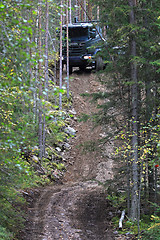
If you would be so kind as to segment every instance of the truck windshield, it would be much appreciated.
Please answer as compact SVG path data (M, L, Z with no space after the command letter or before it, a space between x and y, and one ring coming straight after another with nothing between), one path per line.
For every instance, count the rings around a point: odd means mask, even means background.
M73 27L75 28L70 27L69 30L69 37L71 41L75 41L77 40L81 41L89 39L88 38L88 27Z

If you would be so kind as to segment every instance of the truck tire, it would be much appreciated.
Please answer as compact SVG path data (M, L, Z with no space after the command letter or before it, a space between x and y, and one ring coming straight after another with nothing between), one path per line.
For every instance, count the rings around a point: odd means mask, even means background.
M69 74L72 74L73 70L73 67L71 66L69 66Z
M102 57L98 56L96 59L96 71L98 71L103 70L104 66L104 65Z
M79 66L80 71L83 71L87 68L85 66L81 66L80 68Z

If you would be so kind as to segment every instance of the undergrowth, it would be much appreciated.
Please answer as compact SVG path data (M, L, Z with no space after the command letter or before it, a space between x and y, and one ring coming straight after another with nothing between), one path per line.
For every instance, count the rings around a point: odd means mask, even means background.
M130 234L136 237L133 239L150 240L160 240L160 220L159 213L157 210L157 215L155 214L149 215L142 215L140 220L139 223L139 228L138 226L138 222L134 221L130 221L132 220L126 215L124 220L123 222L123 226L122 230L120 230L118 229L120 216L113 217L112 219L112 223L115 228L119 230L118 231L118 233L126 236L126 235ZM110 195L106 198L109 199L115 208L116 207L117 209L121 208L122 210L122 205L124 209L125 207L126 199L124 195L123 194L120 198L116 195ZM160 208L157 204L157 209L160 209Z

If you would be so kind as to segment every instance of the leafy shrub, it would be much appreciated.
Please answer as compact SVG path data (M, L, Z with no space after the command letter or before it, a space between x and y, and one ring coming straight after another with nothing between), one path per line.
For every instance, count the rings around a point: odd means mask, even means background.
M160 238L160 218L157 216L152 215L151 218L151 220L154 222L152 222L150 227L141 235L141 239L146 240L159 240Z
M0 239L3 240L8 240L12 239L13 235L4 228L5 227L0 226Z

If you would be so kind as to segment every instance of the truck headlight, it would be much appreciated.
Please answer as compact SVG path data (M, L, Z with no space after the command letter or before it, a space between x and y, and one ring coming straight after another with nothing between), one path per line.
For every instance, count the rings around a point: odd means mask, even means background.
M92 58L92 56L90 55L86 55L82 57L86 60L88 60Z

